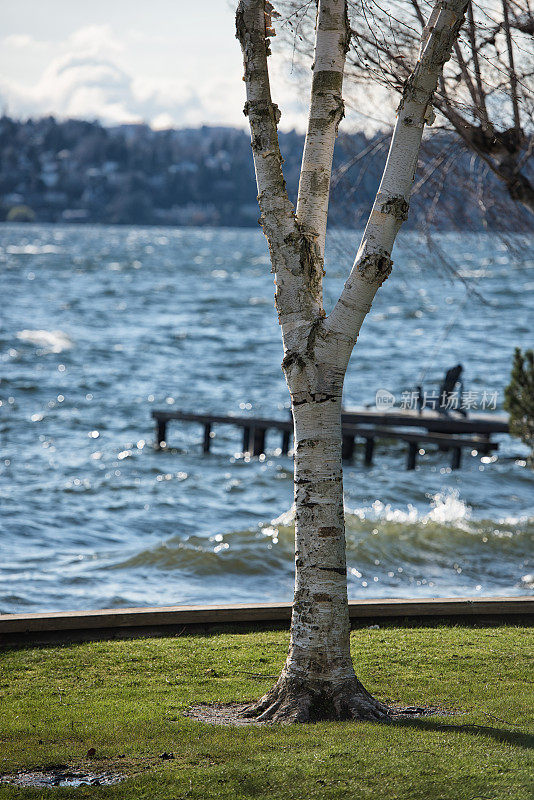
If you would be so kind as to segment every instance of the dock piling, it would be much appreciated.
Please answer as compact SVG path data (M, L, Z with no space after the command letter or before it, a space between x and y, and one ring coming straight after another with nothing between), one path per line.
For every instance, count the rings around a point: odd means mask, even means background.
M290 441L291 434L290 431L283 431L282 437L281 454L283 455L287 455L289 451Z
M342 460L348 460L352 459L354 451L355 441L354 436L347 434L343 434L342 441Z
M210 449L211 439L211 423L205 423L204 428L203 451L205 453L209 453Z
M460 469L461 463L462 451L460 447L455 447L457 448L452 448L452 453L451 466L452 470Z
M156 423L156 448L161 450L163 443L167 442L166 441L166 431L167 421L161 418L157 418Z
M491 440L491 433L508 432L508 422L500 417L493 420L482 416L465 419L453 419L430 415L394 414L363 410L356 412L344 412L342 419L342 456L344 460L352 460L354 453L356 440L364 442L364 464L370 466L373 461L376 439L394 439L408 443L406 469L415 470L419 446L433 445L442 450L451 451L451 469L459 469L462 461L462 450L475 451L484 454L497 450L500 444ZM250 456L261 456L265 454L267 432L272 429L281 432L281 451L283 455L289 454L293 425L292 419L278 419L259 417L202 414L179 411L156 410L151 412L156 424L156 449L165 449L167 440L166 433L169 421L176 420L194 422L204 427L203 450L210 453L213 424L222 424L234 426L242 430L243 438L242 452ZM417 427L427 430L409 430Z
M265 444L266 428L256 427L253 430L253 455L258 456L264 454L265 450Z
M407 463L406 470L415 470L416 466L416 461L418 450L418 443L410 440L408 448Z
M366 466L372 465L373 456L374 452L374 446L375 442L374 438L369 437L365 439L365 445L364 462Z

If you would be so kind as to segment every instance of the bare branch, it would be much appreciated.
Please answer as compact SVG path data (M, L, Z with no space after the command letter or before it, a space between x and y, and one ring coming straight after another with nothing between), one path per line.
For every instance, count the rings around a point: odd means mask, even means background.
M405 85L387 160L382 179L350 276L335 307L327 320L327 327L347 342L347 351L349 355L377 290L388 276L392 268L391 253L396 236L408 213L410 195L414 180L424 125L433 121L432 101L444 64L449 58L464 18L467 0L453 0L447 3L438 0L422 33L419 59Z
M478 104L483 114L486 120L488 116L485 100L486 96L482 80L479 58L479 52L476 39L476 30L473 12L472 2L469 2L467 15L468 17L468 23L467 27L475 76L478 96Z
M269 245L276 286L275 300L283 332L290 329L294 316L307 324L321 313L322 306L318 295L315 263L316 259L308 241L301 233L295 221L292 205L289 200L283 175L277 128L280 114L271 97L267 59L270 43L265 33L273 34L270 12L274 9L266 0L240 0L236 14L236 35L242 47L247 98L244 111L249 119L253 154L261 215L260 221Z
M460 47L459 43L455 41L454 50L463 79L467 87L473 103L473 108L482 116L484 123L488 122L487 114L483 106L478 106L479 98L478 100L477 92L470 75Z
M517 77L514 64L514 59L512 42L507 4L506 0L502 0L504 25L508 54L508 62L510 81L510 91L514 120L514 127L519 138L521 135L521 125L517 89Z
M285 185L282 168L282 157L280 151L277 132L277 126L281 113L272 101L267 60L269 41L266 37L265 12L264 0L241 0L236 13L236 36L240 41L244 62L244 79L246 84L247 98L243 113L248 116L251 129L251 142L262 214L269 216L274 209L262 207L274 196L278 208L287 216L288 221L292 222L292 211Z
M418 0L411 0L411 3L414 9L417 18L422 28L424 28L425 20L424 21L424 16L419 5Z

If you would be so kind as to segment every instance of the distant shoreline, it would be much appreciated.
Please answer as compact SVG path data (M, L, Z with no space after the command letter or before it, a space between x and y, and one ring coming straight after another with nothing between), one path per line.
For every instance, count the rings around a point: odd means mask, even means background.
M216 127L153 130L145 125L120 125L108 129L98 122L71 119L58 122L54 117L18 121L6 116L0 117L0 221L32 220L41 223L199 226L256 228L259 214L249 135L242 128ZM362 132L340 134L335 150L329 219L334 227L358 227L364 224L377 189L387 152L388 136L381 133L369 138ZM460 152L443 185L426 187L412 196L408 228L422 227L439 194L439 230L483 230L486 224L497 230L504 216L503 227L529 230L532 221L513 207L496 178L485 176L486 189L500 209L510 208L510 214L489 214L485 217L469 196L464 177L472 174L470 154ZM304 135L291 131L279 133L289 197L295 202ZM421 156L421 175L440 149L452 146L451 134L445 132L429 139ZM360 160L360 154L372 150L372 155Z
M167 224L151 222L143 223L114 223L102 221L33 221L29 222L0 220L0 227L5 228L14 227L19 230L45 227L56 228L100 228L107 229L112 228L123 229L127 228L173 230L183 229L188 230L250 230L256 230L262 235L261 229L259 225L198 224ZM497 236L506 231L507 236L519 237L529 240L534 238L534 231L524 230L518 230L511 232L505 229L495 229L490 231L482 228L474 230L469 228L462 230L452 227L443 227L438 230L434 231L433 235L444 235L457 234L479 236ZM357 235L363 233L363 227L352 227L334 224L328 230ZM408 225L405 230L398 235L401 240L406 234L426 235L421 229Z

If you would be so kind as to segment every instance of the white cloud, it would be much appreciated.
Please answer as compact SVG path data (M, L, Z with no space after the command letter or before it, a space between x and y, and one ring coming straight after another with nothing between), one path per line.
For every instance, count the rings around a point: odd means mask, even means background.
M153 118L152 123L152 127L156 130L167 130L174 127L174 121L172 117L169 113L164 112Z
M109 60L95 56L70 53L53 59L42 75L38 83L32 88L25 88L13 83L3 84L2 93L7 96L10 112L17 115L54 113L66 117L98 117L108 122L131 121L136 114L128 109L131 92L131 78L116 64Z
M110 26L106 24L91 24L74 31L67 40L67 48L71 48L78 52L82 52L86 55L95 57L100 56L105 56L109 57L111 53L120 54L124 49L124 45L114 34Z
M206 124L248 127L242 112L245 98L245 88L241 78L241 68L234 63L225 70L224 63L216 72L209 66L203 73L194 67L175 78L155 73L148 77L137 72L131 58L131 50L154 45L152 38L138 29L125 30L118 36L108 24L91 24L75 30L58 49L52 50L47 64L34 86L25 86L17 82L0 79L0 98L7 103L10 114L21 117L53 114L61 118L100 119L105 125L146 121L156 128L191 127ZM288 68L287 60L279 54L271 59L273 97L282 112L281 128L286 130L294 127L302 131L306 123L310 71L296 68L294 72ZM12 35L20 47L30 45L31 37Z
M16 49L29 47L33 45L37 44L36 40L31 36L27 34L12 34L7 36L2 40L2 44L7 47L17 48Z
M162 0L155 0L151 7L134 4L126 18L121 10L127 3L93 0L90 18L79 3L64 4L64 0L48 0L50 25L45 27L42 18L34 22L30 15L20 28L6 30L0 54L0 102L12 116L22 117L52 114L60 117L97 118L108 124L137 121L145 121L161 129L169 126L226 125L249 127L242 113L245 95L239 46L234 37L233 0L206 0L193 4L185 16L178 12L181 4L166 0L167 16L156 13L156 7L163 8ZM273 40L273 56L270 60L273 99L282 111L281 128L303 130L306 124L310 84L310 58L301 59L290 38L280 36ZM393 117L380 97L366 86L364 91L356 92L347 78L347 95L352 97L342 129L378 127L376 123L357 112L361 108L371 117ZM61 26L52 25L53 11L64 7ZM79 24L89 17L95 24ZM20 0L26 6L29 0Z
M33 87L24 86L14 81L0 81L0 95L8 104L9 112L16 116L54 114L62 117L97 118L108 124L145 121L158 127L181 126L195 126L212 120L214 124L235 124L242 104L242 83L229 78L211 77L207 84L193 87L186 78L176 80L135 78L120 63L124 45L108 25L89 25L75 31L66 42L61 53L52 58Z

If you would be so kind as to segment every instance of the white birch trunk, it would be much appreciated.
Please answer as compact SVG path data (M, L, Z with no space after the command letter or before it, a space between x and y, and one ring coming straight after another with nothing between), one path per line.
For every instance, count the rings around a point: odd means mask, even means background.
M332 313L326 318L322 303L322 282L327 213L334 141L343 111L341 93L345 56L350 35L345 0L319 0L312 97L295 215L287 197L276 130L278 113L271 100L267 64L269 40L265 38L265 11L270 26L271 5L263 0L240 0L236 17L237 34L243 50L249 121L263 227L269 246L276 285L276 299L284 346L283 370L290 390L295 428L295 588L289 653L282 674L273 689L245 713L261 720L302 721L313 719L378 719L387 715L388 709L372 697L356 679L350 655L350 623L348 614L341 449L341 404L344 376L356 338L376 292L391 270L391 253L395 237L407 213L423 128L432 115L432 97L437 81L459 31L467 0L439 1L423 34L419 60L405 88L382 181L350 276Z
M345 0L319 3L317 15L317 32L313 68L313 76L307 134L305 141L300 177L296 213L296 219L299 226L315 239L322 278L332 162L335 140L340 122L344 115L342 89L345 58L350 42L350 29Z

